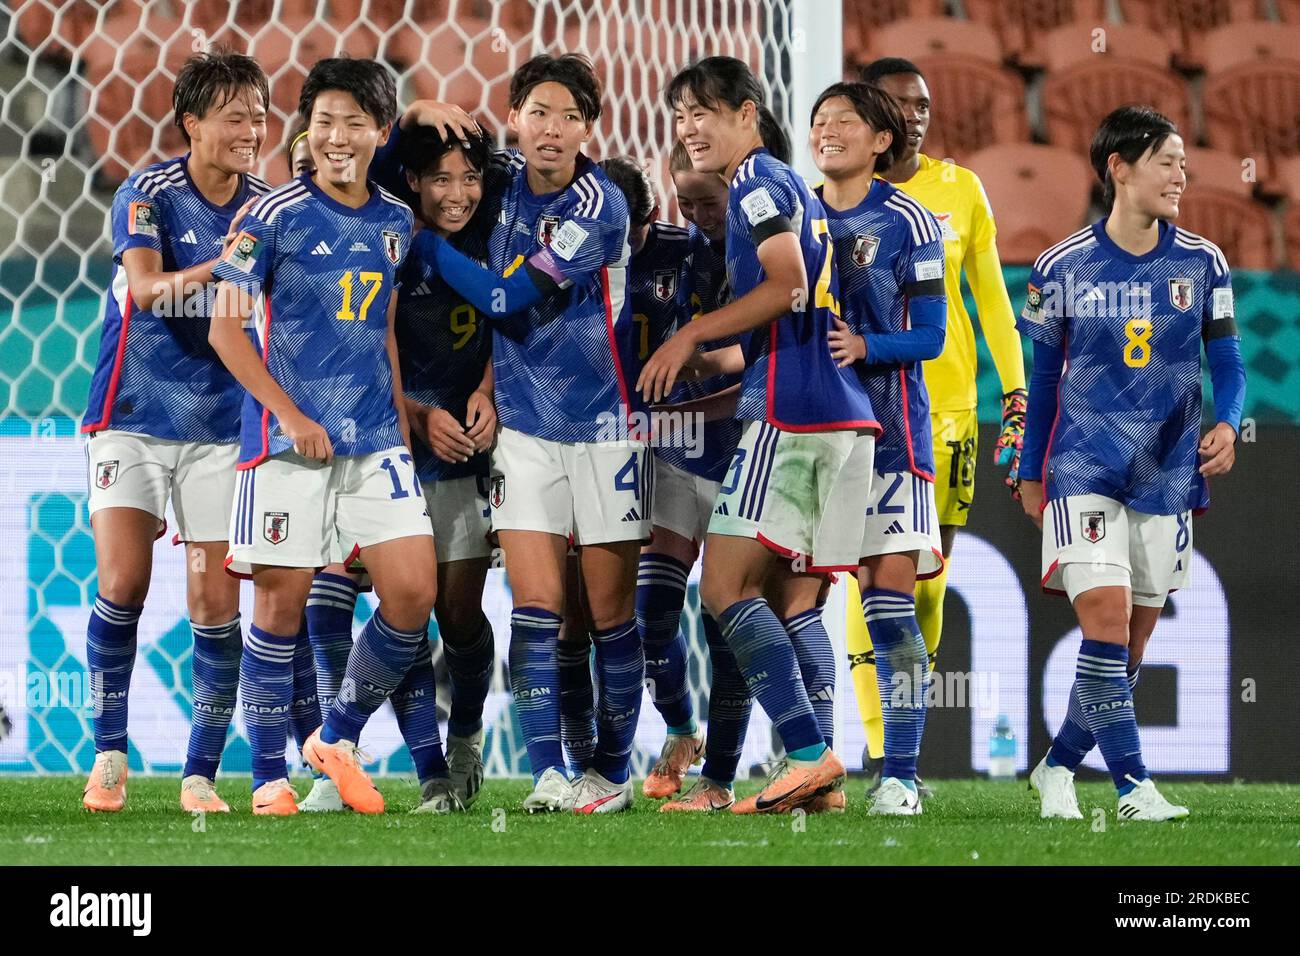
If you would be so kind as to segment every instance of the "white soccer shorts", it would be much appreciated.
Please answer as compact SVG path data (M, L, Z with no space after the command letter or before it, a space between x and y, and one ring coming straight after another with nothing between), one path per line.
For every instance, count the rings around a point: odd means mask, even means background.
M647 444L635 441L580 443L551 441L502 427L492 453L492 474L489 493L493 531L537 531L569 537L578 545L649 540L651 527L649 504L651 499L652 457Z
M445 563L463 560L489 558L492 554L490 508L488 500L489 477L485 475L471 475L459 478L422 483L423 491L435 538L438 562Z
M800 562L804 572L856 571L865 522L865 510L873 481L874 436L848 431L799 433L782 431L765 422L749 421L745 427L727 476L722 485L708 529L709 533L757 539L777 553Z
M318 568L341 557L349 565L363 548L410 535L433 535L430 522L409 451L401 446L366 455L334 457L329 464L286 451L237 474L226 568L236 575L249 576L253 565Z
M926 579L941 574L944 562L938 524L933 482L907 471L874 473L866 514L866 523L861 548L861 558L897 553L918 552L917 579Z
M693 474L657 457L654 464L654 481L652 511L653 527L665 529L697 544L703 544L722 483Z
M111 507L137 508L156 516L164 528L167 502L170 498L177 525L174 542L202 542L227 540L239 447L233 443L182 442L109 429L93 433L86 441L89 489L89 514Z
M1192 524L1190 511L1172 515L1147 515L1109 498L1093 493L1050 500L1043 513L1042 586L1046 592L1067 594L1072 602L1079 593L1100 586L1129 586L1135 604L1152 607L1162 607L1169 593L1189 584L1192 549Z

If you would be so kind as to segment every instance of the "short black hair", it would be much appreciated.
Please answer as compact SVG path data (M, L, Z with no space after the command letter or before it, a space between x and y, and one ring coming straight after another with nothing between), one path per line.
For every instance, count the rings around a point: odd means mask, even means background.
M562 55L541 54L525 62L512 76L509 93L509 105L511 109L519 109L536 86L548 82L554 82L563 86L571 93L584 120L589 123L595 122L601 115L602 86L590 60L581 54L566 53Z
M183 65L177 77L173 91L174 122L188 145L190 137L184 126L184 115L191 114L201 119L211 110L222 108L235 98L250 90L260 96L264 108L269 108L269 82L261 67L253 58L218 45L210 51L190 57Z
M843 97L849 101L860 118L878 132L887 130L892 136L891 145L880 155L876 168L882 171L890 168L902 155L906 147L906 124L902 109L897 99L876 85L866 83L842 82L833 84L820 94L810 112L810 126L821 106L828 100L837 97Z
M876 84L878 80L885 76L905 74L914 74L925 80L923 72L912 61L899 57L882 57L867 64L860 70L860 80L865 83Z
M404 169L419 177L435 171L443 157L454 150L460 150L471 168L481 173L487 169L493 148L491 135L480 129L469 134L462 140L459 136L444 137L439 127L416 125L403 130L398 146L398 158Z
M339 57L320 60L311 69L304 83L299 101L298 112L304 119L309 120L318 94L334 89L351 94L363 111L374 119L379 127L393 123L397 114L396 88L392 73L386 66L374 60Z
M640 226L650 222L658 206L653 186L641 165L632 158L619 156L602 160L599 164L606 175L622 192L627 202L630 222L634 226Z
M674 110L689 99L710 110L716 110L721 103L737 111L747 101L755 102L758 113L758 131L766 149L781 163L790 164L793 152L789 135L780 121L767 105L765 93L756 76L744 61L729 56L711 56L691 64L676 74L664 92L665 103Z
M1090 162L1103 188L1103 205L1109 211L1114 201L1114 184L1109 174L1108 163L1110 155L1117 153L1124 162L1132 164L1148 153L1158 151L1170 135L1178 135L1178 128L1170 119L1149 106L1126 105L1115 109L1103 119L1090 145Z

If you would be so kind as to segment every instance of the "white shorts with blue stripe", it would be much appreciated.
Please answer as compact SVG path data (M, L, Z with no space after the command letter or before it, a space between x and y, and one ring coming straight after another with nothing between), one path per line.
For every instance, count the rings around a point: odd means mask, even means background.
M907 471L875 472L866 512L866 525L861 547L861 558L897 553L918 552L917 579L933 578L942 571L944 562L940 538L933 482Z

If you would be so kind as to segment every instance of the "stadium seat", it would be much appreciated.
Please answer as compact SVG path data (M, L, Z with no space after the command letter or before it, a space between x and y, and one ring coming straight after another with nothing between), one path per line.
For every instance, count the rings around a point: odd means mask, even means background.
M995 32L985 24L939 17L901 20L879 27L868 36L867 60L885 56L895 56L915 60L956 54L997 65L1001 63L1000 47Z
M1284 162L1278 174L1278 180L1285 184L1287 200L1281 214L1281 223L1283 239L1284 265L1289 269L1300 271L1300 157L1292 157Z
M1004 263L1030 263L1045 249L1082 225L1086 218L1094 175L1081 154L1061 148L1021 142L999 144L982 150L969 158L966 164L980 176L994 212L998 231L997 248Z
M1280 19L1284 22L1290 24L1300 24L1300 0L1274 0Z
M16 10L14 30L23 44L40 58L47 59L66 65L71 63L78 47L94 30L99 5L85 0L50 0L36 4L22 4L20 0L11 0L10 5Z
M1204 37L1204 66L1209 75L1219 74L1244 64L1268 60L1288 60L1300 62L1300 25L1260 22L1244 22L1228 24L1213 30Z
M881 0L874 2L867 0L845 0L843 7L843 48L846 62L862 65L879 55L892 55L888 53L873 54L873 44L879 31L886 26L896 22L914 18L930 18L941 17L944 12L944 3L940 0Z
M1218 150L1186 146L1187 162L1188 194L1193 195L1203 188L1210 188L1220 192L1228 192L1243 198L1252 198L1255 184L1259 177L1258 167L1243 166L1243 158L1231 153Z
M1118 0L1124 22L1140 24L1166 37L1174 46L1175 63L1180 69L1197 70L1205 67L1205 40L1210 32L1228 23L1255 20L1261 12L1258 0Z
M1112 56L1127 60L1144 62L1159 68L1169 68L1172 56L1171 44L1160 34L1141 26L1108 23L1101 25L1076 23L1060 27L1046 34L1039 44L1044 65L1049 72L1062 70L1082 61L1093 60L1103 56Z
M1271 59L1239 64L1224 71L1207 76L1201 94L1206 136L1211 145L1243 157L1255 158L1259 166L1261 182L1267 191L1276 192L1280 185L1271 180L1269 172L1277 169L1281 160L1300 153L1300 61L1288 59Z
M1190 111L1188 87L1184 80L1170 70L1146 62L1123 59L1114 55L1090 57L1064 69L1047 73L1041 89L1042 114L1047 138L1053 144L1084 153L1099 122L1117 106L1128 103L1147 103L1171 118L1192 139L1188 119Z
M1043 66L1039 40L1054 28L1073 23L1101 24L1107 21L1107 0L964 0L964 8L971 19L992 27L998 37L1003 58L1026 68L1038 68Z
M1189 191L1180 205L1178 225L1210 240L1220 247L1232 268L1271 269L1275 267L1276 259L1273 250L1273 220L1269 208L1255 200L1243 197L1234 191L1203 184L1194 191Z

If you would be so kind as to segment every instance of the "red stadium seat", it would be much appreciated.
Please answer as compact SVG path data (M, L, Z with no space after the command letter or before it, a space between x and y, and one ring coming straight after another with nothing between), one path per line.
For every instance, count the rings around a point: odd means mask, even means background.
M1257 168L1243 165L1243 158L1229 152L1186 146L1187 160L1188 195L1193 196L1205 187L1220 192L1226 192L1245 198L1253 197L1255 184L1259 177Z
M1044 65L1049 72L1063 70L1079 62L1109 56L1147 63L1159 68L1166 68L1171 64L1172 52L1169 42L1158 33L1141 26L1114 24L1092 25L1075 23L1053 30L1044 37L1040 44Z
M1094 176L1087 162L1078 153L1056 147L1021 142L999 144L983 150L969 158L967 165L978 174L985 188L997 222L999 255L1006 263L1029 263L1049 246L1082 225L1086 218Z
M1210 240L1221 248L1231 267L1253 269L1273 269L1277 263L1273 250L1273 220L1269 208L1256 200L1244 197L1233 191L1203 184L1197 191L1187 193L1180 205L1178 225Z
M895 22L909 19L942 17L944 10L943 0L879 0L875 3L868 0L845 0L842 13L844 30L843 46L846 62L864 64L874 58L872 54L874 38L880 29ZM892 55L888 53L880 53L876 55Z
M1258 18L1260 11L1257 0L1119 0L1124 22L1140 24L1166 37L1174 46L1176 65L1184 69L1198 70L1205 66L1205 40L1209 32L1227 23L1248 21Z
M868 36L867 61L884 56L896 56L914 60L958 54L997 65L1002 61L997 35L986 24L945 18L904 19L878 28Z
M1107 21L1107 0L964 0L965 10L971 19L992 27L998 37L1003 57L1024 67L1038 68L1043 65L1039 42L1042 37L1055 28L1071 23L1102 24Z
M11 0L11 5L15 10L15 31L20 41L38 57L53 60L65 65L74 59L77 48L94 30L99 5L85 0L46 0L42 3L23 3L19 0Z
M1300 61L1300 25L1258 22L1245 22L1226 25L1207 34L1204 39L1205 68L1208 74L1219 74L1239 66L1263 60L1285 60Z
M1284 22L1290 24L1300 24L1300 0L1274 0L1280 19Z
M1279 187L1268 178L1269 171L1277 169L1281 160L1300 153L1300 61L1275 59L1240 64L1223 72L1208 76L1202 90L1202 106L1207 138L1211 145L1257 161L1264 187L1273 192Z
M1045 130L1050 143L1085 153L1099 122L1117 106L1134 103L1149 104L1172 119L1181 130L1188 131L1189 95L1185 81L1172 71L1145 62L1122 59L1113 55L1091 57L1063 70L1048 73L1040 90Z

